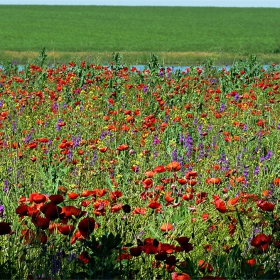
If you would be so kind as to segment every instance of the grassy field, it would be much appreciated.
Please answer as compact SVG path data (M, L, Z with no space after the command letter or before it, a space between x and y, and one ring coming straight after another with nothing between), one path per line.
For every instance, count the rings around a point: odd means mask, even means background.
M1 5L0 39L0 60L7 59L17 59L23 63L33 57L45 46L49 57L53 61L57 62L89 58L98 62L107 62L114 51L122 53L126 61L136 63L146 63L150 53L157 53L165 64L189 64L203 61L206 57L215 59L218 63L231 63L236 58L244 57L252 53L256 54L266 63L280 60L280 28L280 9L270 8L241 8L155 7L122 7L100 6L12 6Z

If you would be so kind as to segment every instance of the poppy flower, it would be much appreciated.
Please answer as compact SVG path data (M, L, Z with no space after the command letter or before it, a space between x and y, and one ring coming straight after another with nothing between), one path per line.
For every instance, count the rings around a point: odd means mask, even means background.
M169 231L173 229L173 226L171 224L167 223L166 223L164 224L160 227L160 228L161 231L166 232L164 231Z
M221 179L219 178L214 178L216 177L212 178L207 178L206 181L207 184L211 184L216 185L221 183Z
M47 199L45 195L36 193L32 193L31 195L30 193L30 202L34 202L33 201L37 204L42 203L44 203Z
M167 254L164 250L163 252L159 252L159 253L155 255L155 259L158 261L163 261L167 258Z
M74 206L64 206L62 207L61 216L65 217L63 218L68 218L73 216L77 218L78 217L79 217L81 213L81 209L78 208Z
M60 207L56 205L51 202L48 203L42 206L41 207L40 209L43 214L44 214L47 219L54 220L57 218L59 218L62 210L61 207Z
M32 218L32 222L35 226L39 227L43 230L47 229L49 228L50 220L46 218L38 216L39 217Z
M226 213L227 211L225 202L221 199L217 199L214 203L217 210L221 213Z
M71 192L72 193L68 193L68 198L72 200L73 200L79 197L79 194Z
M122 252L124 253L119 254L117 258L117 261L126 260L132 259L132 255L127 252Z
M26 205L21 205L17 207L16 210L16 214L20 215L20 217L27 216L28 214L28 206Z
M117 148L118 151L123 151L128 149L130 147L126 144L121 144L123 145L119 145Z
M89 263L90 259L90 257L87 251L83 251L78 257L79 262L80 261L84 264L85 264Z
M245 261L245 264L252 266L254 266L256 263L256 259L254 258L250 259L249 259Z
M272 237L270 235L266 235L262 233L260 233L251 240L251 245L256 248L259 249L260 252L265 252L268 248L269 244L271 243Z
M191 243L189 243L190 238L186 237L179 237L175 239L180 245L184 250L187 253L192 250L193 250L193 247Z
M157 173L161 173L165 172L165 167L161 165L160 165L156 167L152 170Z
M56 194L58 195L53 195L49 196L49 200L50 199L52 203L57 204L58 204L64 201L64 197L62 195Z
M186 273L180 273L174 272L172 275L172 280L191 280L191 277Z
M174 161L166 165L166 169L171 172L175 172L180 170L181 168L181 166L179 162Z
M148 205L149 208L153 209L157 209L161 208L161 204L159 202L155 201L151 201Z
M138 214L145 215L146 214L146 210L148 209L144 208L140 208L138 207L134 209L132 213L133 214Z
M280 178L275 178L273 181L273 185L276 186L280 186Z
M145 244L143 247L143 251L147 254L154 254L158 253L158 248L155 246L151 244Z
M137 257L141 255L143 249L142 246L136 246L138 247L134 247L130 248L130 254L135 257Z
M168 256L165 261L166 264L171 265L175 265L178 261L174 255L170 255L172 256Z
M180 185L184 185L187 184L188 181L184 178L178 178L177 181Z
M213 266L212 268L211 264L208 263L203 260L199 260L198 263L198 264L200 271L204 272L202 273L209 272L211 273L213 270Z
M12 231L10 226L9 223L4 222L0 222L0 235L3 235L10 234Z
M93 195L93 191L89 190L83 190L81 196L83 197L87 197L88 196Z
M66 225L58 225L58 227L57 228L60 233L64 235L68 235L73 232L74 232L75 228L73 225L69 225L65 224Z
M93 218L87 217L79 221L78 228L81 234L84 238L89 238L89 236L93 231L95 227L95 220Z
M257 203L257 207L261 208L264 211L270 211L270 212L274 210L275 206L273 203L266 201L260 200L262 201L258 201Z
M192 179L196 178L198 174L197 171L191 170L193 171L189 171L185 174L185 178L188 179Z
M143 180L142 183L145 189L151 188L153 184L153 180L149 178L147 178Z
M151 171L147 171L146 173L145 171L145 176L148 178L152 178L155 174L155 172Z
M123 195L121 191L117 190L118 191L111 192L109 195L110 199L113 199L111 200L116 201L118 197L119 198L123 196L121 195Z
M239 199L239 197L234 197L236 198L229 198L228 202L227 203L229 207L233 207L238 203Z
M203 220L206 221L207 221L209 217L209 213L203 213L202 216Z
M193 199L194 195L189 193L187 194L185 194L182 196L182 200L188 201Z

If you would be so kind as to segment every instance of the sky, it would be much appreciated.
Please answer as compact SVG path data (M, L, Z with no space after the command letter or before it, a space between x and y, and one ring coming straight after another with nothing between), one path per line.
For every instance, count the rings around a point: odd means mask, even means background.
M131 6L207 6L230 7L269 7L280 8L280 0L217 0L0 0L0 4L9 5L66 5L98 5Z

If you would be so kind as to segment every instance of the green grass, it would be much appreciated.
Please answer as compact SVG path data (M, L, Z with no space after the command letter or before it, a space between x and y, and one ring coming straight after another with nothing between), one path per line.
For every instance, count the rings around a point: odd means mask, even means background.
M53 58L66 56L66 61L69 57L65 53L74 53L79 56L79 52L86 52L86 57L90 54L104 56L104 53L125 52L129 58L136 51L139 62L144 62L139 53L143 53L145 57L152 53L165 52L166 60L170 59L171 63L178 63L178 53L185 53L185 59L189 58L194 55L186 55L195 52L199 53L198 59L202 58L204 52L218 59L227 56L232 59L236 56L245 56L252 53L265 55L266 62L279 59L280 49L280 20L280 9L272 8L238 8L184 7L127 7L93 6L17 6L1 5L0 38L0 59L15 57L7 51L22 52L21 56L30 58L30 52L37 52L45 46L48 53L53 54Z

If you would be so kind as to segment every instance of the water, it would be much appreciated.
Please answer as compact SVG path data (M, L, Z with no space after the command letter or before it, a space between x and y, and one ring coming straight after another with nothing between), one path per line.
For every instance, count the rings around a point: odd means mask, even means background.
M170 68L172 72L179 70L182 72L188 72L188 71L191 67L195 68L199 68L201 69L204 67L202 66L164 66L165 70L168 68ZM148 67L147 65L132 65L131 68L135 67L137 70L142 71L149 68ZM224 65L220 66L211 66L219 70L226 69L226 71L230 70L231 66L232 65ZM19 71L23 70L25 66L23 65L18 65L18 69ZM263 69L266 70L271 66L269 65L262 65ZM0 65L0 68L3 69L3 67L4 66Z

